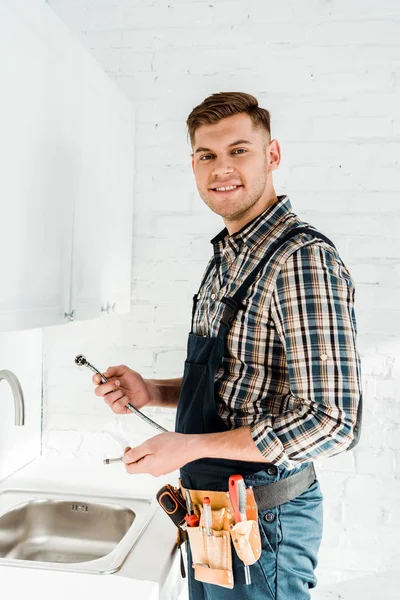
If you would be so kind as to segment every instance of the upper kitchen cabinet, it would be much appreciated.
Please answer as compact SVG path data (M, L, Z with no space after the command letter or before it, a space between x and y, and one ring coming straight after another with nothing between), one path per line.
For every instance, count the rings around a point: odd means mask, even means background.
M127 102L120 102L121 93L116 86L104 87L103 73L92 69L91 60L85 69L81 69L80 104L82 112L81 135L81 168L84 175L76 192L74 209L71 298L70 306L73 319L86 319L110 312L126 312L130 311L132 223L133 197L132 183L133 175L133 125L132 106Z
M134 110L130 102L46 4L40 0L2 0L0 4L0 67L2 75L2 92L0 96L0 158L1 162L0 193L1 226L0 249L0 331L33 328L102 316L108 312L124 313L130 311L134 156Z

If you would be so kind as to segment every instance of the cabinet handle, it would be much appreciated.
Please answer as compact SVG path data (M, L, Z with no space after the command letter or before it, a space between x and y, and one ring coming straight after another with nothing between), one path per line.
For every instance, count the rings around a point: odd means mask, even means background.
M103 313L110 314L110 311L115 312L115 309L116 303L113 303L111 306L108 302L106 307L101 306L101 312Z

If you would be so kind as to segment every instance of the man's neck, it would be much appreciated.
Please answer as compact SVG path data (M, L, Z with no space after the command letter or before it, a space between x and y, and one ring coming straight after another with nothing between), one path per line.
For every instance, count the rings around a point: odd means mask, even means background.
M248 223L254 219L262 213L268 208L273 205L278 201L277 195L273 191L273 194L265 204L264 202L261 206L257 204L253 205L250 210L243 215L240 219L233 221L223 219L225 227L226 227L230 236L239 231Z

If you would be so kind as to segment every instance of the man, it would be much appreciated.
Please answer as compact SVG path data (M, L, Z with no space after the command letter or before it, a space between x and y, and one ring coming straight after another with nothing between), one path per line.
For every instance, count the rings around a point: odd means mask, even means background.
M189 593L192 600L221 598L303 600L310 598L309 588L316 587L315 571L322 534L322 496L312 462L343 452L356 443L361 392L360 361L356 346L353 280L332 242L295 216L288 196L276 196L271 175L279 167L281 156L278 140L271 139L269 111L259 107L255 97L242 93L218 93L207 98L190 113L187 122L192 148L192 166L200 196L210 209L221 216L226 226L212 241L214 251L193 304L193 316L183 377L169 380L149 380L124 365L110 368L104 374L110 381L94 389L118 415L130 412L124 405L177 407L176 432L158 434L136 448L125 448L124 460L127 472L160 475L179 469L183 488L191 490L227 491L230 474L241 474L247 486L252 486L257 500L261 555L250 567L251 584L246 586L241 571L243 564L232 550L234 585L215 580L209 563L205 574L191 567L201 561L190 553L197 550L189 546ZM101 383L96 374L92 382Z

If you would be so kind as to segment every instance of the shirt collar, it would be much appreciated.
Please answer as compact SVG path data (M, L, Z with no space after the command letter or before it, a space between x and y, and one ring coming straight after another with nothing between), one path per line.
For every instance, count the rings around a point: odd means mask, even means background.
M244 243L250 248L267 236L276 226L282 219L284 215L292 210L292 206L288 195L279 195L276 203L268 207L268 208L245 225L242 229L234 233L230 237L226 227L210 241L215 246L220 244L225 245L230 241L234 246L241 247Z

